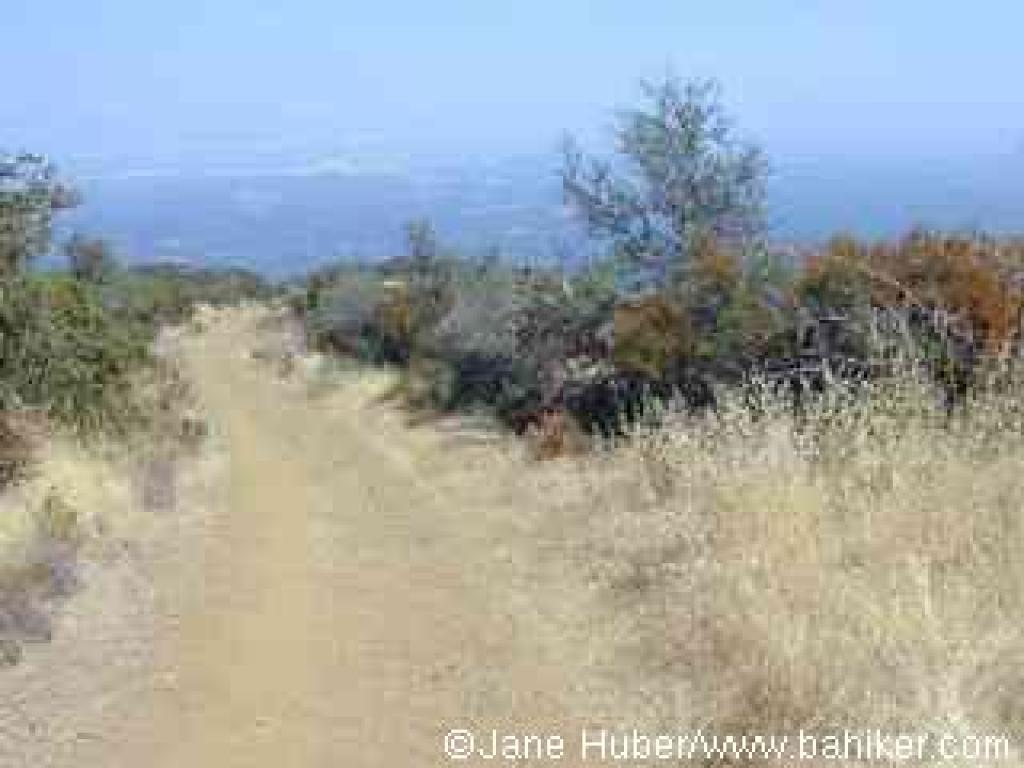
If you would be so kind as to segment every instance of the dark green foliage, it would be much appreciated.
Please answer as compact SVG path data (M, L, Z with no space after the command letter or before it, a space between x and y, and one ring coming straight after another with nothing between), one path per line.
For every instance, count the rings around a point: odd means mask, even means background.
M10 278L0 282L0 406L5 409L28 408L41 409L56 421L84 430L115 426L130 418L129 375L147 360L145 340L137 327L121 321L105 308L94 288L70 277L29 275Z
M132 391L133 375L151 363L149 345L162 325L187 321L196 303L227 304L246 298L266 298L273 290L261 279L244 271L191 270L164 266L109 270L99 282L83 280L69 274L19 274L0 281L0 409L39 409L56 421L85 432L126 427L141 417Z
M561 322L575 316L567 296L554 286L510 270L494 268L481 273L465 272L455 286L455 295L444 315L424 338L421 353L442 362L449 373L445 399L438 404L445 408L459 408L476 404L493 405L503 414L541 397L547 364L564 358L566 350L559 348Z
M148 360L144 338L137 325L117 316L106 306L96 286L113 265L107 249L101 242L74 237L67 249L73 275L33 275L26 270L29 260L49 249L52 214L77 202L74 195L56 180L54 169L43 157L26 154L14 156L0 153L0 407L4 412L25 409L38 409L54 420L83 431L122 426L135 416L128 397L130 375ZM12 433L0 435L6 446L18 448Z
M50 223L55 212L78 203L73 193L57 181L55 171L43 157L25 154L16 156L0 153L0 413L31 410L84 433L104 429L120 429L136 422L142 407L133 389L135 374L151 364L149 345L162 325L187 320L196 304L226 305L246 299L268 299L276 290L259 276L244 270L190 269L171 265L119 268L106 241L74 235L64 248L69 268L67 274L33 274L28 267L32 258L50 249ZM0 426L0 483L12 478L23 458L22 445L4 421Z
M612 294L599 269L571 277L552 270L522 270L493 261L483 262L425 255L420 247L419 256L378 266L326 269L309 278L305 291L296 294L292 303L301 316L314 346L372 361L410 365L411 375L421 383L417 400L426 392L431 406L446 410L480 405L493 407L504 419L553 397L564 378L566 360L586 355L601 356L595 348L600 324L607 321Z

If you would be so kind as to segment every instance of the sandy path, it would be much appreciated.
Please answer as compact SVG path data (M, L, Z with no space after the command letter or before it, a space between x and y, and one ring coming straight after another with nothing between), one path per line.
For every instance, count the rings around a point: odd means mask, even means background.
M487 516L459 506L462 500L436 490L395 426L367 411L363 402L328 410L286 392L265 366L248 358L254 331L250 316L224 315L207 332L183 343L183 359L227 452L226 476L217 493L195 584L183 597L180 621L163 644L161 677L172 682L151 696L119 755L125 765L196 766L421 766L446 764L441 742L447 727L469 726L569 732L565 716L572 680L565 663L574 649L549 647L504 601L503 569L494 565L494 531L487 529Z

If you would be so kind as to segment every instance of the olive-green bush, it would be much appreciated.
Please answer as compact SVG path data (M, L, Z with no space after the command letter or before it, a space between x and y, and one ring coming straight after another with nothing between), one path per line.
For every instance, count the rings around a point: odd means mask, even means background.
M148 360L146 338L139 325L124 322L104 306L98 294L91 286L67 276L53 275L20 275L0 282L0 408L7 410L27 408L42 410L57 422L83 430L88 430L122 424L132 416L129 393L131 373Z

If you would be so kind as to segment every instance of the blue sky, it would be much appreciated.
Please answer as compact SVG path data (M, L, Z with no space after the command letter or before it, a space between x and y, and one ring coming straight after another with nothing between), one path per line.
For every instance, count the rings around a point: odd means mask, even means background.
M0 147L41 150L72 166L112 168L143 164L202 166L354 157L383 162L393 158L485 156L549 151L566 131L593 141L606 133L613 109L635 99L638 79L664 75L717 77L743 132L765 145L770 156L788 163L824 157L843 163L930 162L1024 153L1024 47L1019 44L1024 8L1018 0L979 0L971 3L916 0L690 2L683 0L518 0L514 2L279 0L2 0L0 66L5 74L0 109Z

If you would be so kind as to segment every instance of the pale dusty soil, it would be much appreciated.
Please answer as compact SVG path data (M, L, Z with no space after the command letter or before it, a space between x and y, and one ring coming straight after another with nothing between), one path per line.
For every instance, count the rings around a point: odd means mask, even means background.
M24 664L0 673L0 766L169 767L443 766L442 735L452 726L574 733L580 723L609 715L592 648L598 629L587 622L587 590L553 558L535 557L521 529L531 513L514 489L527 465L511 450L439 424L410 429L395 406L376 402L380 377L354 371L313 393L302 369L286 378L250 352L281 334L256 309L210 315L202 332L183 333L174 345L213 427L202 457L182 463L174 508L153 514L153 523L122 543L111 541L86 565L86 590L59 608L54 642L28 648Z

